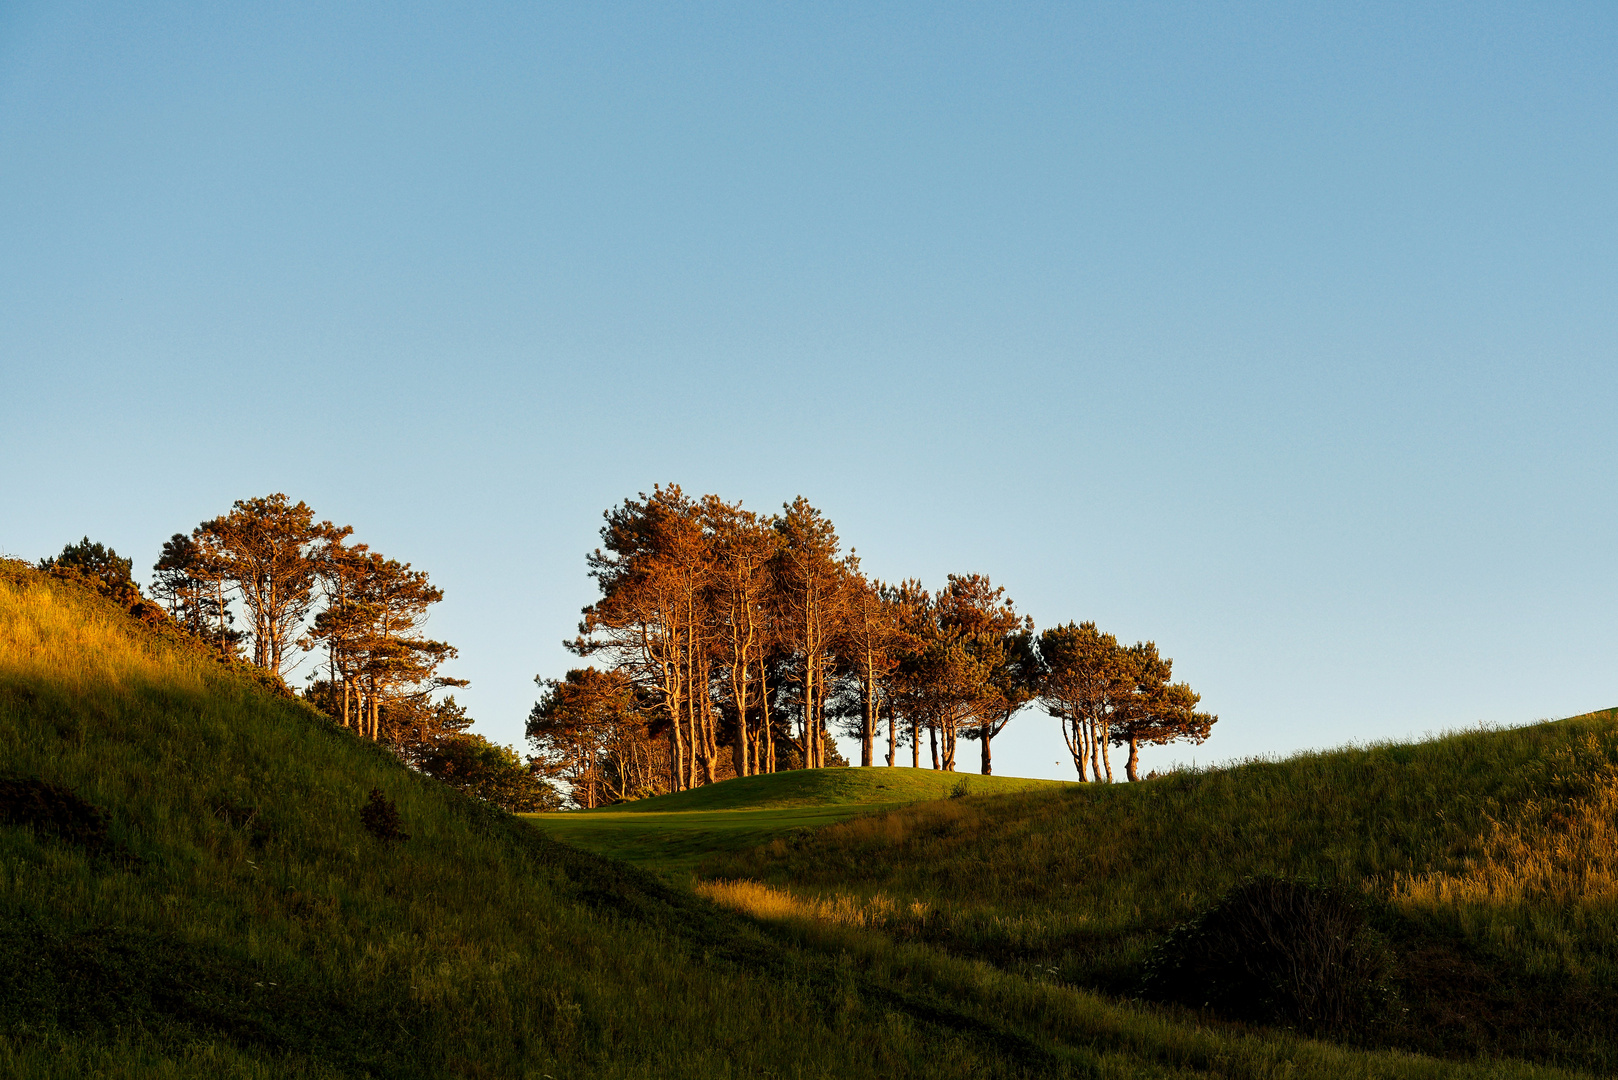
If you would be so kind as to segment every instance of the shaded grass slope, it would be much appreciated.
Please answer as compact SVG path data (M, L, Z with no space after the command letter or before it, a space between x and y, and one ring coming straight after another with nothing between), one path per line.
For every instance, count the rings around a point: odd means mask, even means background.
M716 854L698 868L709 879L757 882L827 911L893 913L881 920L890 935L1123 995L1137 993L1154 946L1244 880L1265 875L1351 889L1373 905L1375 924L1395 957L1400 1021L1364 1039L1456 1056L1508 1053L1613 1072L1618 1059L1618 709L1552 723L1453 734L1421 743L1362 747L1175 775L1132 785L1093 785L919 804L843 822L811 835L778 838L749 852Z

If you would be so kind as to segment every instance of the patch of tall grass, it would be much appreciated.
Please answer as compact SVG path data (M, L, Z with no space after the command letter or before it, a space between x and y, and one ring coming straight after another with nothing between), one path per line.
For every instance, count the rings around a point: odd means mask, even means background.
M861 897L838 893L827 896L802 896L753 881L702 881L693 886L698 895L756 918L770 920L801 919L862 928L899 931L924 924L929 913L926 905L916 901L902 904L879 893Z

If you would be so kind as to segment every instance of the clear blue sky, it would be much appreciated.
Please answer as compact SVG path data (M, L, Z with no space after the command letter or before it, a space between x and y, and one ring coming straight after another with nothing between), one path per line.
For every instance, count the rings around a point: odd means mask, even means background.
M988 572L1042 625L1091 618L1126 639L1153 638L1222 718L1209 745L1147 757L1204 761L1491 722L1514 723L1618 704L1614 406L1618 393L1618 8L1608 4L1076 5L181 5L0 3L0 551L36 559L87 533L150 567L163 540L247 496L286 491L447 589L432 629L458 646L480 732L519 742L536 675L564 671L602 509L661 480L770 509L800 493L825 510L877 576ZM1030 712L999 745L998 771L1066 776L1054 723Z

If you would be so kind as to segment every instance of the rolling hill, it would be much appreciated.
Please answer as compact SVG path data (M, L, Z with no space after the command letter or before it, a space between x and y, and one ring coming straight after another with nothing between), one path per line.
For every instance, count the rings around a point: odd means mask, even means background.
M1168 1009L1119 1001L930 945L813 921L756 918L625 864L578 849L421 775L171 630L143 625L82 587L0 562L0 1075L39 1077L601 1077L1548 1076L1556 1072L1508 1060L1459 1065L1402 1053L1355 1050L1278 1031L1247 1031ZM1028 793L946 800L943 807L1042 797ZM771 840L783 854L807 850L810 835Z
M1400 1018L1368 1040L1459 1057L1506 1053L1608 1071L1618 1070L1618 954L1618 709L1551 723L1457 733L1419 743L1352 748L1175 775L1133 785L1080 785L904 806L698 861L697 876L728 883L723 897L741 906L854 913L869 909L926 912L924 917L887 920L890 935L1014 971L1035 972L1120 995L1136 994L1170 932L1211 908L1223 894L1256 877L1311 882L1362 897L1392 958Z

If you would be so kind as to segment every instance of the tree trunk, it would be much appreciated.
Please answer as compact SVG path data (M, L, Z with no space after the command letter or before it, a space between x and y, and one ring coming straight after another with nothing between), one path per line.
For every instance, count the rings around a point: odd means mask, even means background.
M862 723L861 767L872 767L874 760L874 740L876 723L875 680L868 675L864 680L864 705Z
M920 758L919 736L920 732L919 721L916 715L912 714L911 722L912 768L919 768Z
M678 726L677 720L670 725L669 736L669 783L671 792L681 790L680 781L681 767L679 763L679 751L677 734Z
M708 661L704 660L701 665L701 716L703 747L702 763L704 784L715 783L718 750L717 737L717 724L709 686L710 666Z
M938 727L936 723L929 723L929 739L932 762L932 768L936 771L940 770L940 762L938 742Z
M1129 781L1134 782L1138 780L1138 739L1132 733L1128 741L1129 752L1126 764L1126 774Z
M747 685L746 670L744 667L739 681L733 677L732 684L732 699L735 704L735 734L733 746L733 765L736 776L741 777L751 775L747 734Z
M766 774L773 774L776 770L776 758L772 724L769 707L770 701L768 687L768 666L762 645L760 651L760 670L759 681L760 691L761 729L760 733L761 747L761 767Z
M981 766L981 774L987 776L992 775L991 752L991 742L993 734L991 725L985 724L982 731Z
M1083 721L1077 719L1063 718L1063 733L1075 766L1079 782L1087 782L1086 765L1086 752Z
M896 713L890 701L888 708L888 748L886 758L886 765L893 768L896 764Z

